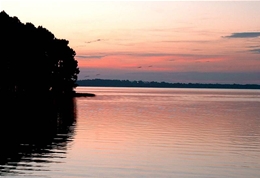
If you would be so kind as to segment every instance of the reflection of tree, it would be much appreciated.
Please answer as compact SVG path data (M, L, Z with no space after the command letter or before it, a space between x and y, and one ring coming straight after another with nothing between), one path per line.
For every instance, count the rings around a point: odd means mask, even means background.
M30 170L42 170L45 168L37 167L37 163L47 163L51 162L57 158L65 157L68 142L73 140L76 115L74 98L62 98L54 100L53 99L39 98L30 98L26 98L14 99L13 100L7 99L2 99L1 104L2 108L0 108L1 112L1 128L0 132L1 136L0 159L0 176L2 175L19 174L19 171ZM28 166L32 163L36 163L36 167ZM22 170L16 170L19 166Z
M0 46L1 44L0 53L1 58L0 63L0 112L1 116L0 123L0 135L1 139L0 154L0 176L13 171L19 166L15 165L27 162L48 162L54 160L49 158L57 156L64 156L68 142L73 139L75 119L75 111L74 100L71 94L74 94L74 88L76 87L77 75L79 72L78 64L74 57L76 54L74 50L68 46L68 41L64 39L57 39L52 33L42 26L36 27L31 23L22 24L17 17L11 17L3 11L0 14ZM55 150L63 150L60 154L56 154Z
M15 165L27 162L47 162L53 160L48 157L65 156L61 154L55 154L55 150L62 150L64 154L68 143L71 141L74 133L73 126L75 122L75 108L73 98L71 94L75 94L73 90L76 86L77 75L79 72L78 64L74 57L76 52L68 46L68 41L64 39L58 39L49 31L41 26L36 27L31 23L22 24L17 17L11 17L3 11L0 14L0 46L1 44L0 53L1 58L0 63L0 112L1 116L0 123L0 135L1 139L0 154L0 176L13 171L19 166Z
M1 57L0 66L0 92L11 95L18 94L32 93L37 86L37 93L45 94L50 93L59 94L72 92L74 87L76 87L77 74L79 73L78 62L74 59L75 51L68 46L68 41L64 39L58 39L49 31L47 29L40 26L36 27L31 23L27 23L25 24L21 23L17 17L11 17L3 11L0 14L0 22L1 26L0 31L0 39L1 46L0 53Z

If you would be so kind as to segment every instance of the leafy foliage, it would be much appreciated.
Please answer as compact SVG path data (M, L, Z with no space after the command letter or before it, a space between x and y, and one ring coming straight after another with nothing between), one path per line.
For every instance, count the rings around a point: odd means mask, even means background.
M68 46L68 41L64 39L58 39L48 30L42 26L36 27L31 23L21 23L17 17L11 17L3 11L0 14L0 44L1 42L0 54L1 58L0 63L0 92L9 94L18 93L29 93L35 91L36 87L38 92L51 92L56 94L72 92L76 86L77 76L79 73L78 62L73 58L76 54L74 50Z

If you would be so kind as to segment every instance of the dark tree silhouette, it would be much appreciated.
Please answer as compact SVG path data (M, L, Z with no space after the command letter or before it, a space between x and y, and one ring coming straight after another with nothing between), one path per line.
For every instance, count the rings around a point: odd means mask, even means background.
M78 93L73 93L76 86L77 76L79 70L77 62L74 58L76 52L68 46L68 41L64 39L57 39L52 33L42 26L36 27L31 23L21 23L17 17L11 17L3 11L0 14L0 107L1 118L0 123L1 127L0 132L1 139L0 156L0 177L10 174L14 174L18 164L20 161L35 162L35 158L53 157L55 150L65 150L68 142L71 141L74 134L74 125L76 122L76 108L74 96Z
M1 42L0 54L1 58L0 63L0 94L11 95L30 94L37 90L38 93L50 93L55 95L62 94L69 94L73 93L76 86L77 76L79 72L78 64L74 57L76 54L74 50L68 46L68 41L64 39L57 39L52 33L42 26L36 27L31 23L21 23L17 17L10 17L6 12L2 11L0 14L0 44Z

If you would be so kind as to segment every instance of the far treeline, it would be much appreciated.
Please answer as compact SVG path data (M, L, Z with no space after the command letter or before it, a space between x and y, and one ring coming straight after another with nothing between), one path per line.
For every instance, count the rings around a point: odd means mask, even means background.
M120 80L100 79L89 79L85 80L78 80L77 83L80 86L86 86L105 87L140 87L169 88L207 88L226 89L260 89L260 85L254 84L212 84L192 83L175 83L159 82L151 81L153 82L139 81Z

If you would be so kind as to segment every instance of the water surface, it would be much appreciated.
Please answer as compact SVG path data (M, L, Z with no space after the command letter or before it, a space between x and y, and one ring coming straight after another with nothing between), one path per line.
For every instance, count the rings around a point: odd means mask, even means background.
M19 160L4 163L0 164L0 175L48 177L105 177L112 178L117 177L136 178L151 177L204 178L242 178L246 177L255 178L260 178L260 90L252 90L176 89L144 88L78 87L76 91L95 93L97 97L76 98L75 103L76 108L75 121L62 127L64 129L57 129L50 142L45 143L45 147L40 147L44 153L31 150L25 154L22 150L18 150Z

